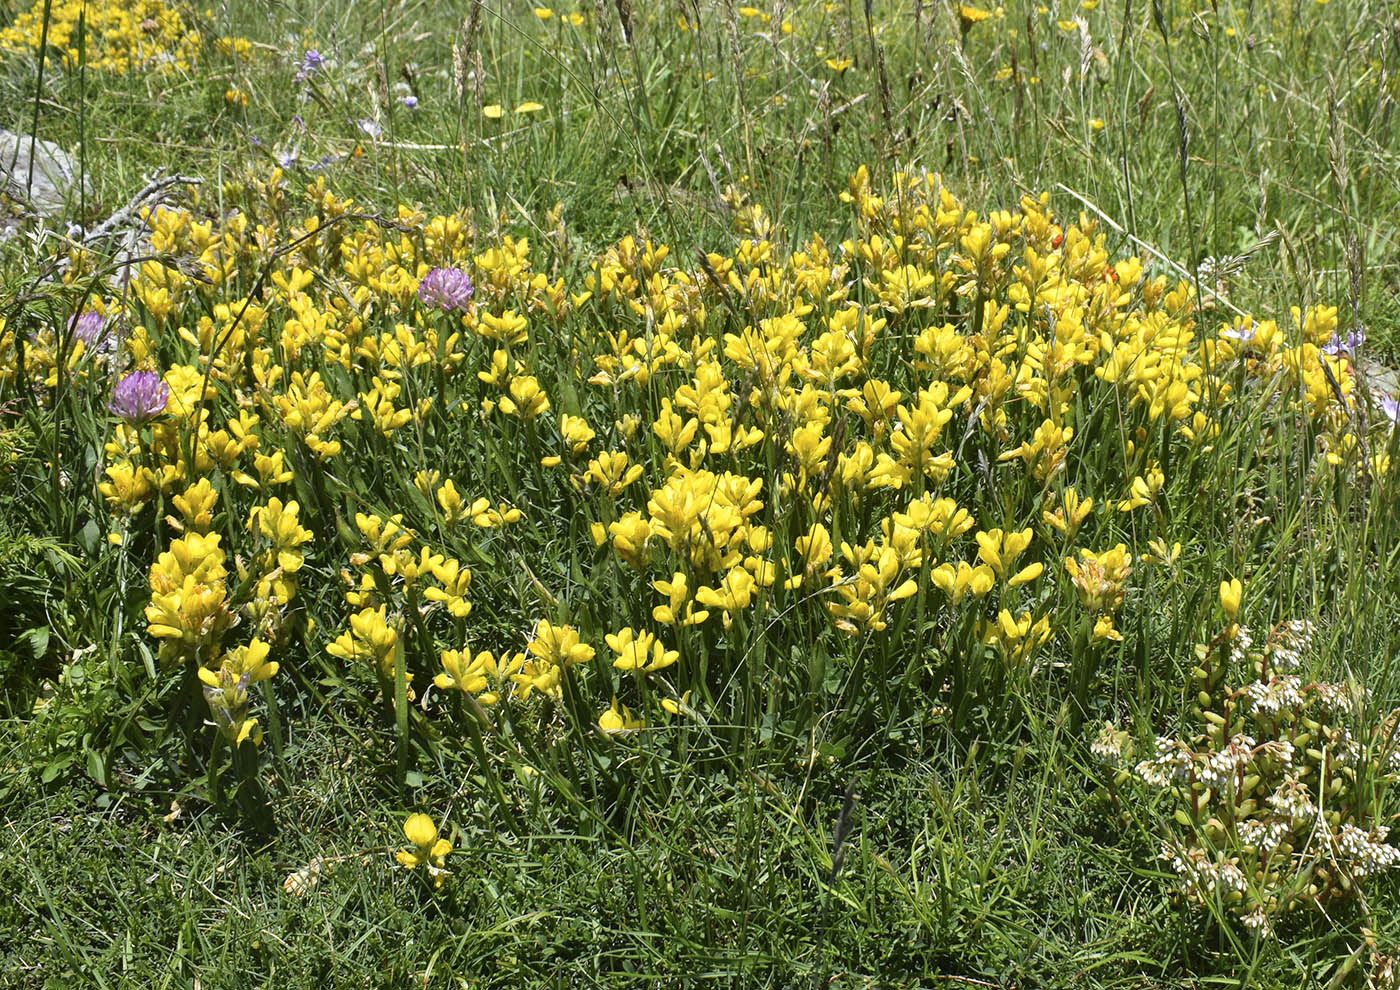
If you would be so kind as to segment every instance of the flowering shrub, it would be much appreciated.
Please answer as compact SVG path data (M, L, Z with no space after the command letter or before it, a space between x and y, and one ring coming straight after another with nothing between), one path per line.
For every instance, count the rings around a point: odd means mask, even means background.
M1367 875L1400 865L1400 848L1387 843L1390 828L1381 822L1384 790L1400 775L1400 710L1368 725L1367 692L1362 684L1313 681L1304 676L1304 658L1314 632L1308 622L1281 622L1257 645L1246 628L1232 624L1209 644L1198 647L1191 682L1196 733L1183 737L1162 736L1140 753L1127 732L1109 725L1093 746L1094 754L1118 770L1118 785L1131 781L1169 795L1176 827L1163 840L1162 854L1180 878L1180 891L1191 901L1237 916L1250 927L1270 932L1279 916L1309 906L1323 908L1354 895ZM1228 612L1239 591L1221 591Z

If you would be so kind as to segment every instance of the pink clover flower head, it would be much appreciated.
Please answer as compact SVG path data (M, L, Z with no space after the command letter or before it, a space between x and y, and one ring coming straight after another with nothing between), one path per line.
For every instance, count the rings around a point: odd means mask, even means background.
M465 311L474 290L470 279L466 272L460 269L451 267L438 267L429 271L420 282L417 293L420 302L427 306L447 312L458 311Z
M117 383L108 404L108 411L132 425L144 423L163 413L170 395L170 388L156 373L147 371L136 371L123 376Z

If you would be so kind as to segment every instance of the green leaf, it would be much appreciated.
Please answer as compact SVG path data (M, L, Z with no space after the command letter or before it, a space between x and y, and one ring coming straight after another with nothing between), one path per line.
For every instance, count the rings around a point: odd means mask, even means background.
M40 661L47 653L50 640L50 630L45 626L30 628L18 638L27 645L33 658Z
M102 755L95 750L89 749L86 754L87 772L100 786L107 788L107 779L105 765Z

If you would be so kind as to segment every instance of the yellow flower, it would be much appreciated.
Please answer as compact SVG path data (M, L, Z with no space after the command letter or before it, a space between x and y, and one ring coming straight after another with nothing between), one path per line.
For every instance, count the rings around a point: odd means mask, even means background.
M690 706L691 690L685 690L679 699L666 698L662 699L661 703L664 710L673 715L693 715L694 711Z
M627 707L619 705L618 699L614 696L609 708L602 713L598 721L599 727L608 733L644 728L646 723L642 718L634 718Z
M537 102L531 101L526 101L518 105L513 112L517 114L533 114L543 109L543 105Z
M1112 612L1121 605L1125 592L1124 584L1131 571L1132 556L1127 553L1125 545L1121 543L1109 550L1096 553L1086 549L1080 551L1080 560L1065 558L1064 566L1078 592L1084 605L1094 612Z
M614 667L621 670L641 670L651 672L673 665L679 659L679 651L665 649L662 643L649 633L636 633L629 627L625 627L617 633L605 635L605 640L618 656L613 662Z
M1219 591L1219 597L1222 608L1231 621L1235 620L1239 610L1242 594L1242 583L1237 579L1233 578L1220 584Z
M276 558L277 566L287 573L296 573L304 564L304 553L296 548L310 541L313 533L299 524L299 505L295 500L285 504L278 498L272 497L266 505L254 510L250 523L268 542Z
M483 116L489 119L496 120L503 117L504 111L502 106L498 104L489 104L482 108Z
M403 831L412 848L401 849L396 855L397 862L411 870L424 865L437 888L441 886L448 872L443 868L444 857L453 849L449 839L439 838L439 829L427 814L414 813L404 822Z
M212 524L212 514L219 495L207 478L203 478L194 485L187 488L183 494L174 496L171 502L184 519L178 528L200 532L206 532Z
M373 662L382 676L389 678L394 677L394 656L398 638L397 631L388 623L386 606L382 605L377 608L364 608L350 618L350 630L344 633L326 647L327 653L348 660L367 660Z
M584 662L592 658L594 654L593 648L581 642L577 631L570 626L555 626L543 619L537 626L529 646L530 653L549 662L563 665Z
M457 690L476 695L478 701L488 705L495 704L499 699L499 693L486 690L499 674L495 658L490 651L481 651L472 656L466 651L447 650L441 653L442 672L434 678L434 685L441 690Z
M959 20L961 29L965 34L973 25L992 17L990 12L977 7L961 3L958 8Z
M603 486L610 498L618 498L624 489L642 476L643 468L639 465L630 465L627 453L606 451L589 461L584 477L584 481Z

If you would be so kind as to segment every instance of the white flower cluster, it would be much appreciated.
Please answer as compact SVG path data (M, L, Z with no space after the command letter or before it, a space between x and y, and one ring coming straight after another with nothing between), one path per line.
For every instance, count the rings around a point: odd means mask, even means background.
M1334 838L1337 851L1349 861L1347 865L1355 876L1364 876L1383 869L1393 868L1400 863L1400 849L1385 842L1390 830L1385 826L1377 826L1374 831L1369 833L1351 824L1344 824Z
M1241 842L1258 850L1261 858L1269 857L1290 834L1290 825L1286 820L1277 819L1267 822L1256 819L1248 819L1238 823L1237 833Z
M1295 821L1316 819L1321 813L1320 807L1313 802L1307 785L1295 777L1288 777L1267 800L1269 805L1280 814Z
M1282 671L1291 671L1300 667L1302 656L1311 644L1315 628L1312 623L1306 620L1292 620L1278 624L1272 633L1268 644L1273 668Z
M1164 788L1171 785L1173 781L1188 779L1192 768L1194 754L1181 742L1168 736L1158 736L1154 747L1155 755L1136 764L1134 770L1138 777L1150 786Z
M1105 726L1090 747L1091 755L1100 762L1113 766L1118 766L1122 758L1123 745L1127 737L1110 724Z
M1254 738L1246 734L1240 734L1231 738L1227 745L1218 751L1205 754L1193 754L1193 766L1196 779L1217 790L1226 788L1232 779L1242 772L1254 758L1256 743Z
M1292 765L1296 751L1294 744L1288 739L1276 739L1267 741L1259 747L1259 754L1275 758L1284 768Z
M1329 749L1329 753L1335 766L1352 767L1359 765L1362 755L1362 749L1358 743L1345 729L1337 730Z
M1295 708L1302 703L1301 689L1302 683L1298 676L1290 674L1273 675L1268 681L1258 681L1249 685L1245 690L1246 696L1250 699L1253 711L1265 714L1276 714L1287 708Z
M1355 700L1353 691L1348 689L1346 685L1338 683L1317 683L1309 686L1310 691L1319 704L1333 713L1348 714L1353 710ZM1364 689L1358 687L1358 691L1364 699Z
M1213 858L1201 847L1185 847L1165 842L1160 858L1168 861L1180 878L1183 892L1198 899L1213 899L1218 893L1245 892L1247 883L1245 875L1234 862L1218 854Z
M1246 926L1256 930L1263 934L1272 934L1273 930L1263 906L1259 905L1255 910L1244 916L1242 920Z
M1231 664L1240 664L1246 659L1253 644L1252 636L1248 628L1240 625L1236 630L1231 646Z

